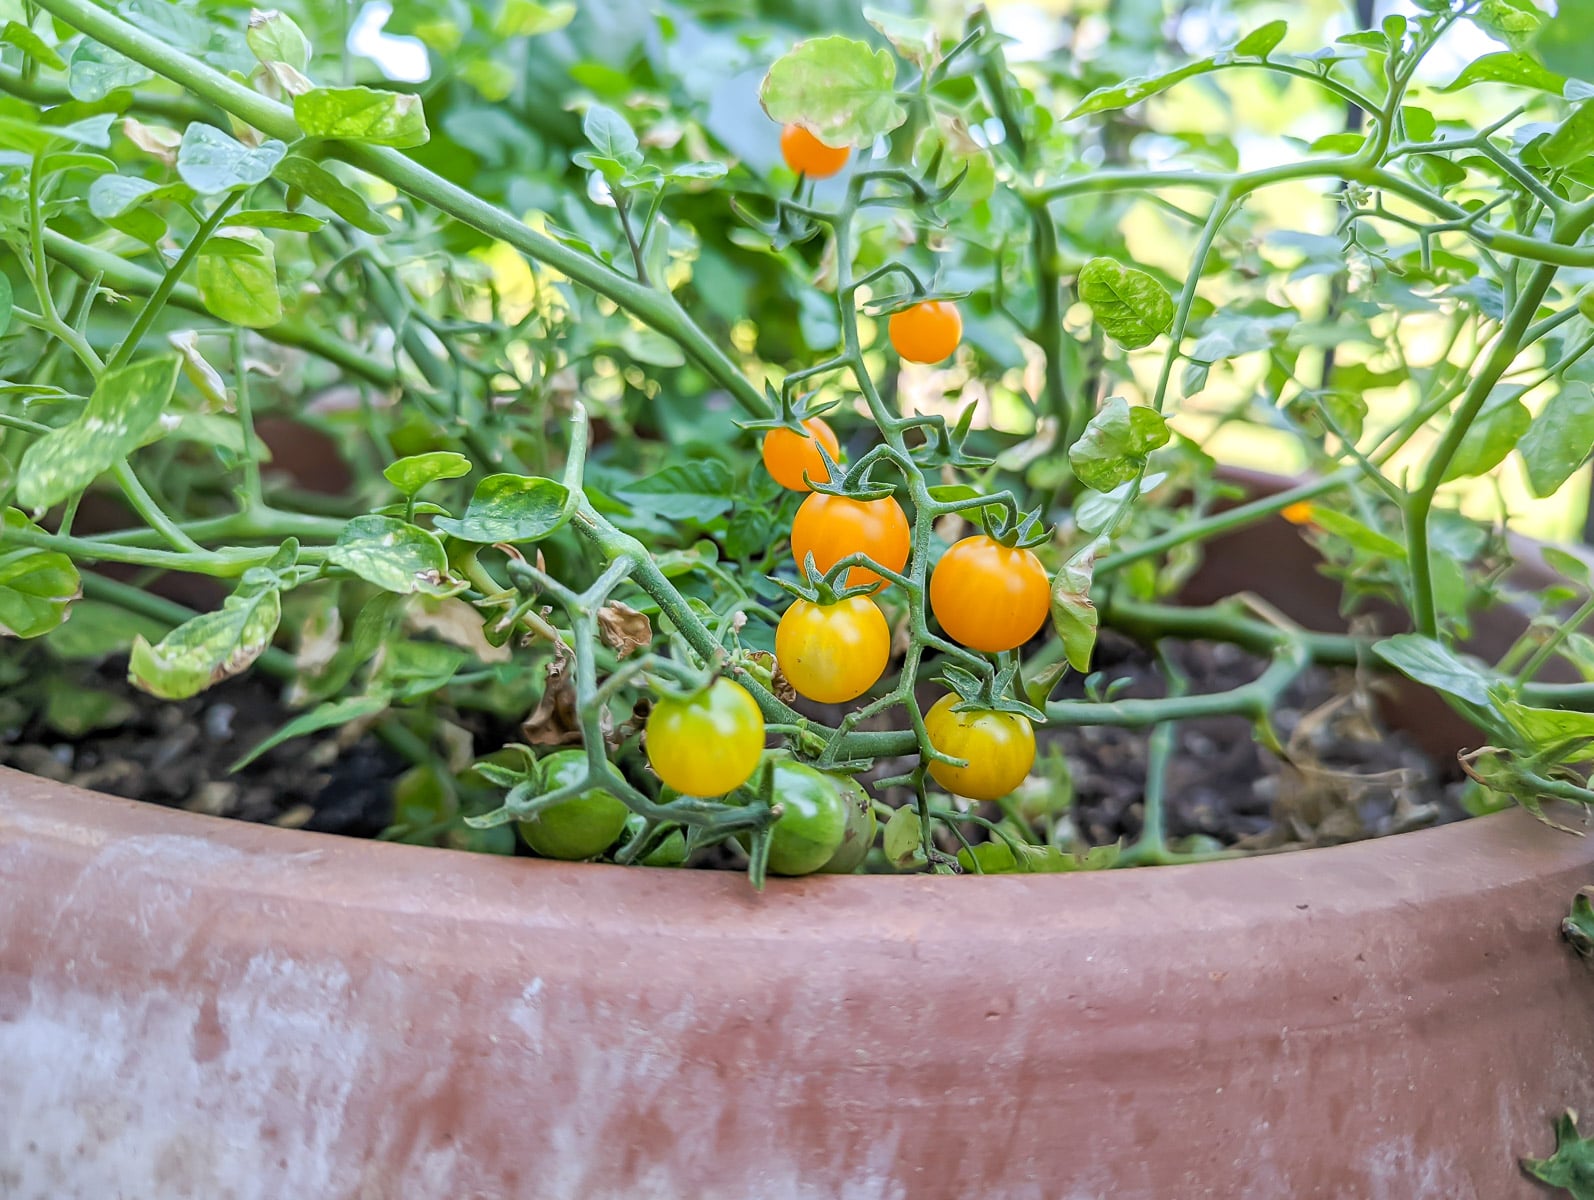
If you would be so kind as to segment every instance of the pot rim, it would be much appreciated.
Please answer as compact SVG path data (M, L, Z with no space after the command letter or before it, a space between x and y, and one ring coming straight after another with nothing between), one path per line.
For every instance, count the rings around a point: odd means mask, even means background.
M769 879L763 904L741 872L650 868L478 854L259 825L90 792L0 767L0 851L30 844L47 855L80 862L131 844L148 872L180 878L189 866L210 885L230 889L232 868L252 859L237 882L253 892L352 907L435 913L437 905L466 901L479 917L523 921L528 898L565 910L576 901L592 921L661 919L659 905L681 904L696 917L741 922L759 911L776 920L791 900L812 900L839 920L857 924L860 914L919 909L927 919L954 901L960 923L1029 930L1022 898L1070 900L1070 915L1089 921L1094 910L1121 921L1126 897L1146 920L1180 923L1162 904L1210 901L1238 923L1322 905L1340 915L1432 903L1525 883L1552 874L1586 872L1594 841L1551 828L1520 807L1431 828L1338 845L1198 863L1123 870L940 878L933 875L827 875ZM1546 809L1560 823L1594 825L1594 815L1555 801ZM878 936L865 921L855 934ZM162 867L163 849L170 850L171 870Z

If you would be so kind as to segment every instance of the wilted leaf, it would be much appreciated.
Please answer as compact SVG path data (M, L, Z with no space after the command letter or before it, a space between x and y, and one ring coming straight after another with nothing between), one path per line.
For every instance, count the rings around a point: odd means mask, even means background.
M153 646L140 635L134 641L129 666L128 682L148 693L166 699L184 699L248 668L271 643L281 617L280 594L276 588L244 585L228 599L221 610L196 616L180 625Z
M918 813L913 807L905 806L896 810L886 824L882 835L882 845L888 861L900 871L923 865L926 861L921 839L922 824Z
M81 492L95 478L141 444L160 419L174 390L178 371L178 358L170 356L143 360L103 374L82 413L75 420L40 437L23 452L16 483L18 501L27 508L41 510Z
M168 334L168 342L181 356L183 373L206 400L209 411L233 411L234 405L226 384L219 373L203 356L198 347L198 333L192 329Z
M1100 618L1091 598L1094 563L1101 546L1097 540L1065 562L1052 582L1051 609L1053 623L1064 646L1067 661L1077 672L1088 673Z
M602 638L622 660L637 651L647 649L652 643L652 628L648 616L621 602L611 600L598 611L597 620Z

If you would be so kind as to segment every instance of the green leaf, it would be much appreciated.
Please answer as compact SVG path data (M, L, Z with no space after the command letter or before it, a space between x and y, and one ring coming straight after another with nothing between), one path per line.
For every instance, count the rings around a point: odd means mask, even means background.
M4 337L8 330L12 316L14 305L13 291L9 279L4 273L0 271L0 337Z
M939 59L940 38L934 22L926 18L906 16L895 12L867 6L862 9L863 18L884 36L904 59L921 68Z
M70 618L44 637L43 643L56 658L67 661L99 659L128 651L138 634L159 640L170 626L133 613L116 605L88 600L78 600L72 605Z
M1243 38L1237 43L1234 49L1238 55L1266 58L1282 42L1288 31L1288 23L1281 19L1265 24Z
M691 520L706 523L730 510L734 502L734 481L729 467L715 458L675 464L620 489L619 495L634 507L670 520Z
M901 126L908 114L898 100L895 85L896 66L890 52L847 37L831 36L802 41L772 65L760 88L760 102L770 118L782 125L798 121L829 146L865 145Z
M348 88L317 88L294 97L294 115L301 129L307 136L330 138L403 149L423 145L429 140L429 134L420 97L357 86Z
M1078 275L1078 291L1105 332L1128 350L1147 346L1171 326L1175 313L1175 302L1159 282L1144 272L1124 266L1109 258L1095 258L1085 264Z
M369 234L385 234L391 229L387 220L372 209L366 197L341 181L328 170L312 160L299 155L289 155L278 164L273 173L278 179L324 206L337 216Z
M1373 649L1378 656L1409 678L1479 706L1489 706L1487 669L1475 661L1461 657L1438 641L1415 633L1397 634L1374 644Z
M897 809L886 823L882 837L882 845L888 861L898 869L910 869L925 863L921 834L922 829L920 817L914 807L906 806Z
M67 69L67 64L54 49L30 28L14 20L8 20L0 30L0 44L14 45L26 55L48 69L60 71Z
M255 11L251 13L246 34L246 41L251 51L262 64L283 63L301 73L307 71L312 51L311 42L292 18L277 10Z
M1561 389L1546 404L1516 446L1523 459L1530 488L1534 496L1544 498L1553 495L1585 461L1594 447L1594 389L1583 381L1565 381Z
M68 70L68 90L75 100L87 102L99 101L120 88L133 86L153 78L154 72L109 47L85 38L73 53Z
M406 457L391 464L383 470L384 477L406 496L412 496L432 481L462 477L470 473L472 463L464 456L455 452L437 451Z
M741 507L736 512L728 524L725 540L726 553L732 560L748 560L763 553L769 547L774 536L774 518L769 508Z
M574 3L562 2L545 5L528 0L505 0L495 20L493 30L495 36L501 38L529 37L556 31L565 27L575 16L577 9Z
M1222 54L1195 61L1161 74L1134 78L1100 88L1090 93L1065 116L1065 121L1096 113L1120 110L1141 102L1191 78L1212 72L1232 61L1232 55Z
M531 542L550 535L563 525L569 493L563 485L550 479L505 473L488 476L477 484L465 514L458 520L440 517L433 520L436 528L460 540L482 544Z
M637 136L625 118L612 109L600 104L591 104L583 115L583 133L594 150L577 152L573 157L574 163L581 168L599 171L610 183L618 183L625 179L628 173L644 164Z
M1403 562L1407 560L1408 553L1405 545L1370 527L1355 518L1336 510L1315 506L1312 510L1312 523L1364 553Z
M1538 55L1550 70L1585 80L1594 81L1594 0L1558 0L1555 16L1544 25L1534 47Z
M1549 1159L1521 1159L1522 1168L1535 1179L1568 1192L1573 1200L1594 1200L1594 1139L1580 1137L1577 1130L1577 1113L1568 1109L1555 1121L1556 1150Z
M285 143L271 139L256 147L249 147L218 128L195 121L186 128L177 154L176 167L179 176L200 195L211 195L261 183L269 177L286 152Z
M277 229L295 232L312 233L322 229L327 222L307 214L269 210L246 210L230 214L227 219L231 226L261 229Z
M281 320L283 313L276 277L274 250L269 238L258 230L228 226L201 249L197 270L199 294L207 309L221 320L250 329L267 328ZM240 254L226 243L231 239L259 252L255 254Z
M1538 151L1544 162L1552 168L1573 166L1588 158L1594 151L1594 99L1579 105L1551 136L1538 145Z
M153 192L160 190L160 185L144 178L115 174L98 176L90 185L87 198L90 212L102 221L119 217L141 203Z
M95 478L140 445L160 419L175 387L180 362L175 355L141 360L103 375L81 414L75 420L40 437L27 448L18 467L16 494L20 505L38 512L83 491Z
M387 591L398 594L421 593L429 595L447 595L455 591L447 579L447 556L439 539L431 532L393 517L366 515L349 521L328 553L328 561Z
M1527 432L1532 421L1532 414L1519 398L1524 389L1517 386L1502 386L1495 389L1466 433L1444 475L1444 482L1486 473L1500 464Z
M1105 493L1133 479L1143 468L1148 455L1168 442L1171 434L1162 416L1149 407L1129 405L1123 397L1110 397L1090 420L1081 436L1068 453L1078 479L1094 490Z
M1562 922L1562 934L1578 953L1586 960L1594 965L1594 887L1584 887L1575 895L1568 915Z
M1502 83L1531 88L1559 95L1563 93L1566 81L1562 76L1548 70L1536 60L1528 55L1512 51L1505 51L1486 55L1468 64L1453 81L1439 90L1443 92L1454 92L1479 83Z
M148 693L166 699L185 699L248 668L272 642L281 616L280 592L274 587L261 587L245 583L227 599L221 610L196 616L177 627L153 647L141 634L135 638L129 662L128 682Z
M324 703L295 718L258 744L230 766L229 770L235 772L244 768L270 750L294 738L343 725L355 720L376 716L388 708L391 701L386 692L369 695L350 697Z
M1527 748L1534 753L1558 751L1557 761L1584 762L1594 756L1594 714L1568 710L1548 709L1526 706L1497 694L1494 699L1495 706Z
M1484 0L1468 15L1473 23L1483 30L1516 50L1522 50L1532 44L1543 22L1543 17L1529 5L1506 0Z
M1082 673L1088 673L1100 618L1091 598L1094 562L1101 545L1099 541L1090 544L1085 550L1074 555L1060 568L1051 585L1051 613L1054 626L1063 644L1067 661L1073 669Z
M81 583L77 569L67 554L30 547L21 547L0 553L0 636L34 638L52 631L65 621L69 607L81 594ZM41 532L19 509L6 508L0 521L0 533L22 530Z

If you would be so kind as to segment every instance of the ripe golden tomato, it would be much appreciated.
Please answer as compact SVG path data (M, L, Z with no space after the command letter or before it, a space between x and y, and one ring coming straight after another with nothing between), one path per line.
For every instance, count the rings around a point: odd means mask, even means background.
M1050 609L1049 579L1039 559L1028 549L1009 547L983 533L960 540L947 550L934 569L928 590L932 611L949 637L970 648L989 653L1015 649L1029 640L1043 626Z
M811 552L821 575L850 554L862 553L888 569L900 572L908 560L912 533L904 512L892 496L870 501L813 493L801 504L794 520L791 535L792 552L800 569ZM846 586L853 587L884 581L876 572L865 567L853 566L847 573Z
M888 324L889 341L904 360L920 363L937 363L948 357L956 350L962 331L962 323L958 307L950 301L926 301L891 314Z
M801 126L794 123L783 126L780 142L783 158L792 171L817 179L828 178L842 171L851 153L848 147L831 147Z
M819 443L823 445L833 461L839 458L839 441L825 420L815 417L802 422L810 436L805 438L788 429L778 428L769 430L762 442L762 459L771 476L783 487L798 492L812 491L803 475L821 483L829 483L829 475L819 451Z

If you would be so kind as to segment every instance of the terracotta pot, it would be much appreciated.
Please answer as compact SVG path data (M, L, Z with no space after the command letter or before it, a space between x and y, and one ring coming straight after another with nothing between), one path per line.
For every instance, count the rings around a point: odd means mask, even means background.
M455 1200L522 1196L542 1200L968 1200L1285 1200L1502 1200L1543 1195L1516 1170L1517 1156L1549 1152L1554 1113L1594 1103L1594 975L1561 941L1557 927L1575 890L1594 879L1594 841L1554 832L1520 811L1353 846L1189 867L1044 877L852 877L773 882L760 897L738 876L497 859L232 823L95 795L0 771L0 1195L9 1200L156 1198Z

